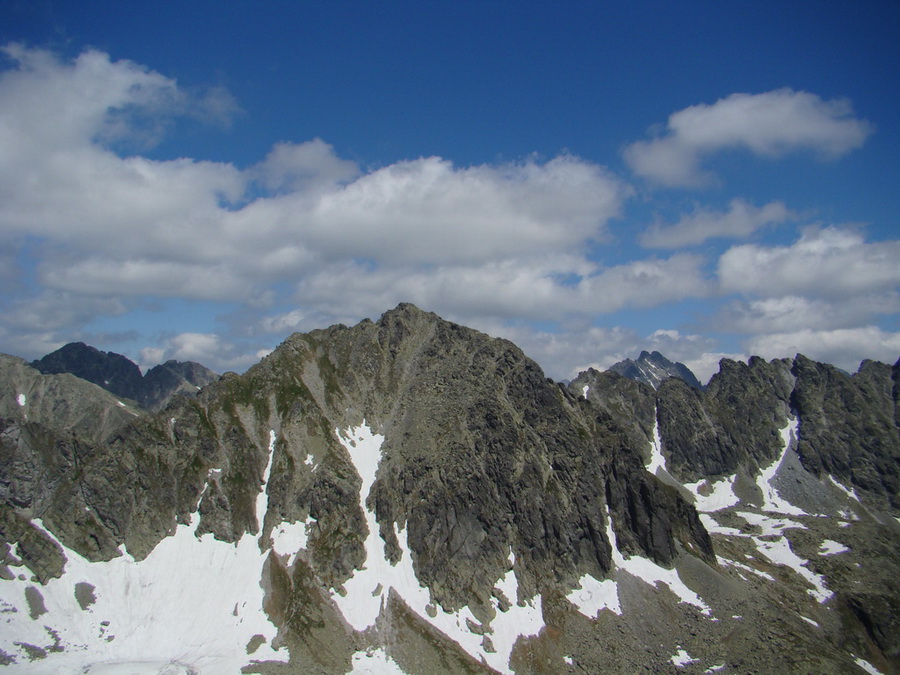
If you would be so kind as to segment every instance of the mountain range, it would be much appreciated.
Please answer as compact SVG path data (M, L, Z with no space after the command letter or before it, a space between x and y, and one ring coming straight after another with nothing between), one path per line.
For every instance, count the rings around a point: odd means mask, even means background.
M900 673L900 366L866 361L854 376L805 358L724 362L705 388L657 353L639 357L651 382L590 369L566 384L551 381L518 347L405 304L372 321L295 334L244 374L224 374L153 411L67 372L54 374L9 355L0 359L0 658L11 672L172 673L636 673ZM107 387L117 379L95 374Z
M44 374L56 374L69 373L95 384L118 396L133 400L148 410L158 410L164 407L175 394L192 394L203 386L217 380L219 375L199 363L190 361L182 362L171 360L154 367L142 375L140 368L125 356L112 352L104 352L80 342L66 344L59 349L31 363L32 367Z

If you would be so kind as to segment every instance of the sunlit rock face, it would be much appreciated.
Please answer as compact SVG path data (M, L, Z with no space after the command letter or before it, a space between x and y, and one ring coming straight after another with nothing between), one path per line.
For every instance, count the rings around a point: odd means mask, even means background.
M870 363L852 377L805 359L724 363L705 390L673 378L651 385L591 370L565 386L550 381L517 347L404 304L379 319L292 336L244 375L230 374L152 414L70 375L44 375L15 358L0 362L0 537L0 658L11 672L205 673L254 672L339 673L640 672L892 672L898 664L898 525L893 478L897 463L896 368ZM103 419L102 433L84 420Z

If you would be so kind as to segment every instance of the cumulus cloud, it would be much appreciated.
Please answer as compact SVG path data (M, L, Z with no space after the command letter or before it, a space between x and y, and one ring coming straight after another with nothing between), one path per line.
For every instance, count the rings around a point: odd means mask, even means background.
M358 176L360 171L355 162L336 157L331 146L318 138L304 143L292 143L284 142L276 144L264 160L249 171L250 176L259 182L269 192L280 193L329 187L349 181Z
M624 151L625 160L636 174L667 186L698 187L709 183L713 177L700 166L704 158L725 149L743 149L763 157L778 157L792 151L809 150L824 158L835 158L861 146L874 129L869 122L856 118L849 101L842 99L826 101L811 93L784 88L760 94L736 93L711 104L701 104L689 107L670 115L664 132L654 139L632 143Z
M743 353L726 353L715 351L715 341L709 337L672 330L658 330L644 337L630 328L622 326L568 326L566 330L558 331L537 330L530 326L521 324L505 324L495 319L486 318L469 322L475 327L492 335L509 339L521 347L526 354L541 364L548 376L558 380L568 380L591 367L602 372L617 362L630 358L635 359L642 350L659 351L671 360L682 362L690 368L701 382L706 382L718 369L718 363L723 358L747 360Z
M761 207L757 207L737 197L730 202L728 210L724 212L698 207L690 214L686 214L673 225L654 225L641 235L641 245L650 248L667 248L674 249L699 244L711 238L746 238L761 228L782 223L796 218L796 214L792 212L780 201L770 202Z
M795 243L787 246L766 247L757 244L736 246L725 252L719 260L718 270L722 291L742 296L726 305L711 322L717 330L746 335L744 345L748 353L774 358L802 353L808 357L836 364L853 372L863 358L873 358L893 363L900 354L900 333L887 332L875 325L879 317L900 312L900 241L867 242L858 229L835 227L806 229Z
M900 358L900 333L885 331L879 327L870 325L861 327L826 330L803 329L798 331L778 333L756 336L750 339L747 344L751 353L768 358L778 358L799 353L816 360L834 364L852 373L856 371L862 359L867 358L893 364Z
M877 301L896 308L900 241L870 244L847 227L809 230L791 247L734 246L722 256L712 279L706 257L682 252L660 257L601 262L605 245L620 246L609 229L635 191L626 181L595 163L572 155L461 167L442 157L419 157L366 170L321 139L276 143L261 161L246 168L189 158L151 159L141 154L187 117L227 124L238 108L226 91L215 89L185 91L175 81L138 64L90 49L69 62L49 52L10 45L4 49L13 66L0 73L0 277L13 291L0 300L0 338L7 349L31 355L42 345L50 352L99 317L115 317L165 298L214 301L231 313L232 334L201 332L172 334L141 352L144 367L169 358L201 361L218 370L242 369L265 353L273 336L377 315L404 300L518 342L556 377L570 377L589 365L606 367L643 349L657 349L705 375L716 346L701 337L669 330L643 337L624 327L591 327L599 315L661 307L722 293L739 295L720 316L749 332L788 335L801 329L832 331L869 323ZM842 101L824 101L811 94L782 90L754 96L739 95L676 112L662 136L630 146L625 155L637 174L671 184L696 184L704 177L702 161L718 150L737 147L771 157L801 148L836 157L861 144L872 129ZM781 201L757 206L737 198L723 211L698 207L674 224L653 226L640 240L647 247L678 249L718 237L743 238L796 217ZM849 298L855 303L857 323L812 321ZM533 329L528 323L564 326L558 331Z
M859 231L838 227L807 228L797 242L789 246L769 247L753 244L732 247L721 256L718 265L718 273L723 291L772 298L799 295L815 298L845 299L867 293L894 291L900 284L900 241L867 243Z
M185 95L173 80L129 61L113 61L103 52L87 51L69 63L48 52L12 46L6 50L16 66L0 75L0 135L6 151L0 159L0 231L9 240L31 238L39 284L55 291L101 298L175 297L252 303L270 294L272 284L322 285L318 277L347 266L358 279L366 268L378 272L388 265L409 274L405 287L435 267L457 266L452 272L439 273L429 286L460 282L470 291L476 282L501 283L510 293L520 284L534 282L533 292L553 294L556 277L584 273L583 246L607 238L607 221L619 214L631 188L602 167L570 155L502 164L459 167L437 157L401 161L366 173L319 138L303 143L277 143L262 162L243 170L227 163L180 159L165 161L118 153L115 148L131 134L146 142L150 121L162 120L154 135L179 114L223 116L230 107L221 95ZM550 252L566 263L536 265L545 275L514 272Z
M781 297L733 301L720 311L715 322L719 330L741 334L756 334L792 332L800 328L811 330L826 330L864 325L872 321L876 316L892 314L900 311L900 293L891 292L882 294L865 295L854 299L850 302L840 301L834 302L819 298L810 298L794 295Z
M497 166L454 167L449 161L434 157L396 163L365 175L342 190L322 196L306 219L305 236L326 255L400 262L486 261L501 255L526 255L553 249L569 249L589 239L604 239L606 222L618 214L629 189L601 167L572 156L561 156L542 164L533 161Z
M172 359L180 361L196 361L220 373L231 370L242 371L257 362L261 356L257 351L244 351L232 341L213 333L185 332L166 338L160 347L146 347L140 351L139 364L145 371L155 365Z
M631 307L650 307L691 297L709 295L714 289L702 272L703 257L678 254L666 259L644 260L603 268L576 256L554 255L495 260L484 264L467 266L455 265L435 267L374 266L354 262L306 276L298 285L298 296L315 307L339 306L358 315L367 316L405 300L448 314L466 314L470 316L557 320L573 315L608 313Z

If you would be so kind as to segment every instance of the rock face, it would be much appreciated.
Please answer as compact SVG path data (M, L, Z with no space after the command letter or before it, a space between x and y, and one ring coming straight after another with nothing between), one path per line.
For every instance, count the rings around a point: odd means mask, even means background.
M611 366L608 370L619 374L633 380L645 383L656 389L668 378L677 378L683 380L690 386L698 389L702 386L691 370L680 362L673 363L657 351L650 352L642 351L637 360L627 359Z
M344 673L355 668L406 673L558 673L576 667L585 672L852 672L863 665L889 672L900 664L896 629L900 571L896 496L897 368L868 363L853 378L804 359L724 363L705 391L670 378L657 389L610 372L587 371L566 386L552 382L515 346L403 304L380 319L294 335L243 375L228 374L190 398L176 397L161 411L111 421L103 431L30 412L30 391L50 391L52 378L14 359L0 362L2 431L0 537L0 602L10 618L0 654L11 668L81 669L105 662L153 664L192 671L237 672L246 664L261 672ZM843 420L834 400L852 400L854 420ZM74 396L72 410L89 400Z
M30 364L42 374L56 374L69 373L97 385L118 396L132 400L148 410L159 410L176 394L192 395L200 388L218 379L217 374L198 363L171 360L156 366L143 376L138 366L124 356L111 352L104 352L79 342L68 344Z

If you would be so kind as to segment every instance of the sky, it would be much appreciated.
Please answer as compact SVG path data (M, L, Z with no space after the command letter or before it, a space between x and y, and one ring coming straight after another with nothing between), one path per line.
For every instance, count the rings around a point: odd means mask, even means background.
M145 369L168 359L196 360L220 372L246 370L293 332L373 319L404 301L516 343L556 380L653 350L686 364L705 382L723 358L807 356L854 372L866 357L892 364L900 357L900 2L886 1L495 2L153 2L3 0L0 17L0 351L33 360L73 340L126 355Z

